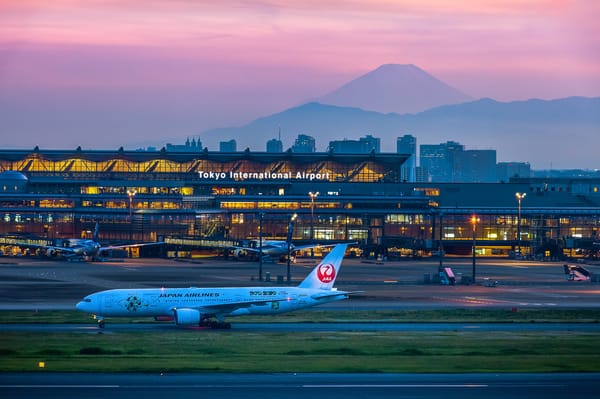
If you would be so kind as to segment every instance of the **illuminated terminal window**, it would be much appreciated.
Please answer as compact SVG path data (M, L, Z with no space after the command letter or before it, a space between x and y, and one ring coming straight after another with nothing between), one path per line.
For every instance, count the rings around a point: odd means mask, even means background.
M236 188L230 187L212 187L212 194L215 195L226 196L231 195L235 195L238 193L237 192Z
M419 214L412 215L406 214L390 214L386 216L386 223L393 224L424 224L424 219L423 215Z
M82 194L95 195L100 194L100 188L96 186L85 186L81 188L81 192Z
M176 203L171 201L155 201L150 203L150 208L153 209L178 209L180 208L179 204Z
M244 214L240 213L241 214L232 214L231 217L231 223L234 224L243 224L244 222Z
M40 200L39 206L42 208L72 208L74 205L73 201L69 201L61 199L43 199L45 200Z
M95 201L84 200L83 202L82 200L82 206L85 207L104 207L104 202L99 200Z
M221 202L220 207L224 209L255 209L257 203L253 202L244 202L234 201L228 202L230 201L223 201L225 202Z
M104 203L104 207L114 209L120 209L128 207L128 203L125 201L107 201Z
M260 209L299 209L299 203L297 202L258 202L256 206Z
M440 196L440 190L439 188L427 187L416 187L415 186L414 191L418 192L422 192L425 196L431 197L435 197Z

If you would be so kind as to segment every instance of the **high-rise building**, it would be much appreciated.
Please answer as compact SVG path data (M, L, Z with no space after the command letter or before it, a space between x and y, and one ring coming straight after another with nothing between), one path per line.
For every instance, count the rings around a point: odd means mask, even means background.
M427 172L431 181L438 182L453 182L456 180L455 169L457 154L463 151L464 146L456 142L448 141L448 142L436 145L428 145L424 144L420 146L420 166L424 168Z
M279 139L272 139L266 142L266 152L271 153L278 153L283 152L283 144L281 140Z
M228 141L221 141L219 145L220 151L221 152L236 152L237 150L237 144L235 139L232 139Z
M497 177L498 181L503 182L509 182L511 178L519 177L522 178L528 178L532 175L530 164L525 162L498 162L497 165Z
M328 150L334 153L340 154L344 153L367 154L373 152L380 153L380 138L377 138L370 135L365 136L367 137L362 137L357 140L351 140L347 139L330 141L329 144Z
M417 142L416 137L409 134L397 138L397 154L405 154L410 156L401 167L401 175L403 181L412 182L416 182L416 162L417 152L416 154Z
M497 181L496 172L496 150L464 150L464 146L456 142L450 141L437 145L420 145L420 165L427 170L430 180L434 182L493 182Z
M376 137L374 137L371 135L367 135L364 137L359 138L359 142L364 143L368 153L373 152L378 153L382 152L380 150L381 144L380 146L381 139Z
M456 171L455 175L456 177L455 182L462 182L493 183L497 181L496 150L466 150L458 154L455 167Z
M202 151L202 143L198 137L198 141L194 138L190 141L189 136L184 145L176 145L169 143L166 144L166 151L173 152L198 152Z
M293 146L291 148L292 152L297 153L312 153L316 152L316 146L314 137L302 134L299 134L295 141Z

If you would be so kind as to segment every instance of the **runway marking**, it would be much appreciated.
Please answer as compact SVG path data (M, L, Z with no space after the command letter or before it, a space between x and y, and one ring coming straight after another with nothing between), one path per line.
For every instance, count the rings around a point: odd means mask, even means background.
M50 388L62 388L60 389L69 388L77 389L86 388L121 388L121 385L0 385L0 388L41 388L45 389Z
M304 384L301 388L326 388L330 389L347 388L436 388L488 388L489 384Z
M437 300L444 302L452 302L465 304L472 305L486 305L507 304L511 304L515 301L508 300L504 300L494 299L482 297L478 298L479 297L470 297L468 296L451 298L453 297L438 297L436 296L431 298Z

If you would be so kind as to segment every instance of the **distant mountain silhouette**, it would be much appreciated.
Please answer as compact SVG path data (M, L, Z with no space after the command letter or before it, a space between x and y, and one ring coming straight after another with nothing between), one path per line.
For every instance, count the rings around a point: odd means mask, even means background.
M332 92L315 100L320 103L341 106L354 107L384 113L397 113L401 114L421 112L431 108L443 105L464 103L473 100L473 98L451 87L414 65L385 64L372 71L353 80Z
M346 138L356 139L367 134L382 138L382 152L396 152L395 139L404 134L411 134L417 137L417 144L436 144L450 140L457 141L468 148L493 149L498 150L498 161L516 161L531 162L533 168L561 167L576 168L580 164L600 164L597 160L596 151L582 150L589 142L595 142L600 135L600 98L571 97L557 100L534 100L503 103L488 98L457 105L447 105L412 115L385 114L348 107L309 103L258 119L242 127L216 129L204 132L202 136L203 143L214 149L218 141L235 138L239 149L249 148L254 151L264 151L268 140L276 137L278 129L281 128L285 149L289 148L298 134L307 134L316 138L317 151L326 151L329 141Z

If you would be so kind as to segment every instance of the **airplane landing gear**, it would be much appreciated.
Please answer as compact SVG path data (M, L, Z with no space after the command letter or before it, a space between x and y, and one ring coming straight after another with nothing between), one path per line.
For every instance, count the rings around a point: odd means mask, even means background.
M98 319L98 326L101 330L102 329L105 327L105 323L104 319Z
M231 327L231 323L223 322L216 322L214 327L212 328L219 329L230 329Z
M200 328L201 327L207 327L213 329L230 329L231 327L231 323L216 321L206 319L199 323Z

